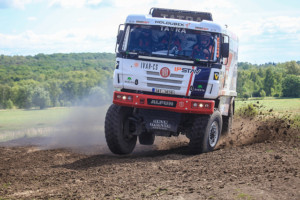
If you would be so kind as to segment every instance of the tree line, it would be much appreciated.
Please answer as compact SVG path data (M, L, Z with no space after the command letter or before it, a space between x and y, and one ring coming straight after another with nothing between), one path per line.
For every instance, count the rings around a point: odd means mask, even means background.
M237 89L238 97L244 98L255 97L263 97L267 96L280 97L300 97L300 62L290 61L291 62L279 63L268 63L260 65L255 65L246 62L242 62L238 64L238 68Z
M62 106L71 106L83 101L86 97L91 95L98 96L99 103L111 99L112 83L112 76L114 68L115 59L115 55L110 53L72 53L70 54L53 54L49 55L39 54L35 56L0 56L0 108L3 109L16 107L17 108L24 108L41 107L39 108Z
M49 55L41 54L33 56L10 56L0 55L0 109L19 108L27 108L37 107L41 108L61 106L69 106L78 104L86 101L86 96L91 96L95 97L90 103L99 105L103 102L111 101L113 88L112 83L112 77L115 64L115 55L110 53L74 53L66 54L58 53ZM238 96L243 98L272 96L277 97L300 97L300 62L293 61L282 63L268 63L261 65L255 65L245 62L238 63L238 73L237 88Z

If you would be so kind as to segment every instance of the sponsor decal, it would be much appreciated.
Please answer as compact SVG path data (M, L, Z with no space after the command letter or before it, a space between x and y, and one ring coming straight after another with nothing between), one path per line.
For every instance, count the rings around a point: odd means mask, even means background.
M202 89L204 87L202 85L198 85L197 87L198 89Z
M192 73L192 72L196 75L198 75L201 71L201 69L195 69L185 68L179 67L175 67L174 70L175 72L179 72L177 71L184 73Z
M140 64L136 62L135 64L134 62L134 67L138 67L139 65Z
M208 28L200 27L195 27L195 29L202 30L206 30L204 31L210 30Z
M136 23L148 24L150 22L148 21L136 21Z
M186 26L187 29L191 24L192 23L188 23L184 26Z
M155 23L165 25L179 26L184 27L184 24L182 23L171 22L159 21L155 21Z
M150 63L146 63L142 62L141 64L141 68L143 69L150 70L158 70L158 64Z
M156 93L169 94L175 94L175 91L173 90L161 89L153 88L152 91Z
M199 84L201 85L196 86L198 87L191 86L190 89L191 92L195 91L196 92L205 92L204 88L203 90L203 85Z
M213 80L219 80L219 72L214 72L214 75Z
M164 78L165 78L169 77L170 73L170 72L169 68L165 67L163 67L160 71L160 75Z
M153 121L148 124L150 125L152 129L167 130L171 129L171 124L169 124L168 120L164 120L154 119Z
M192 86L190 86L190 91L194 91L194 87Z
M135 85L138 85L138 79L135 79Z
M127 80L126 78L125 83L132 84L134 84L134 80L133 82L132 77L127 77Z
M116 61L115 68L118 69L119 69L119 61Z
M147 99L147 103L150 105L162 106L169 107L176 107L176 101L161 100L155 99Z
M180 101L182 102L179 102L179 107L184 107L184 102Z

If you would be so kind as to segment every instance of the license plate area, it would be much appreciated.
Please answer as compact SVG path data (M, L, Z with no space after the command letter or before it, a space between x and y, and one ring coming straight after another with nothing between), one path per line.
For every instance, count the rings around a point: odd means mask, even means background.
M167 111L157 110L140 109L139 111L139 115L144 119L144 124L148 132L152 132L158 130L162 131L177 132L178 125L180 122L180 118L181 114Z

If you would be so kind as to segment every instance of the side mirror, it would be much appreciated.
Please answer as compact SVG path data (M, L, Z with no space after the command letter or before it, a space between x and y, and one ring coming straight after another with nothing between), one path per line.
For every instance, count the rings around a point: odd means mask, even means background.
M124 30L120 30L117 37L117 44L119 44L121 40L121 38L124 32Z
M229 56L229 43L223 43L222 46L221 50L221 54L223 58L228 58Z

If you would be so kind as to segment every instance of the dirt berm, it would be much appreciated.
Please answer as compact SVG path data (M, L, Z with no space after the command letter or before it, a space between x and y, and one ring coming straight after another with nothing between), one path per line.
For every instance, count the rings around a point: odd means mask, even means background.
M110 153L105 144L83 147L63 149L40 147L44 142L45 138L24 138L0 144L0 199L149 199L281 199L300 199L300 155L299 130L294 129L287 122L277 119L262 120L258 119L243 119L235 120L233 133L227 137L222 138L218 149L213 152L199 155L188 155L187 141L184 137L176 138L158 138L153 147L138 146L132 155L124 156L117 156Z

